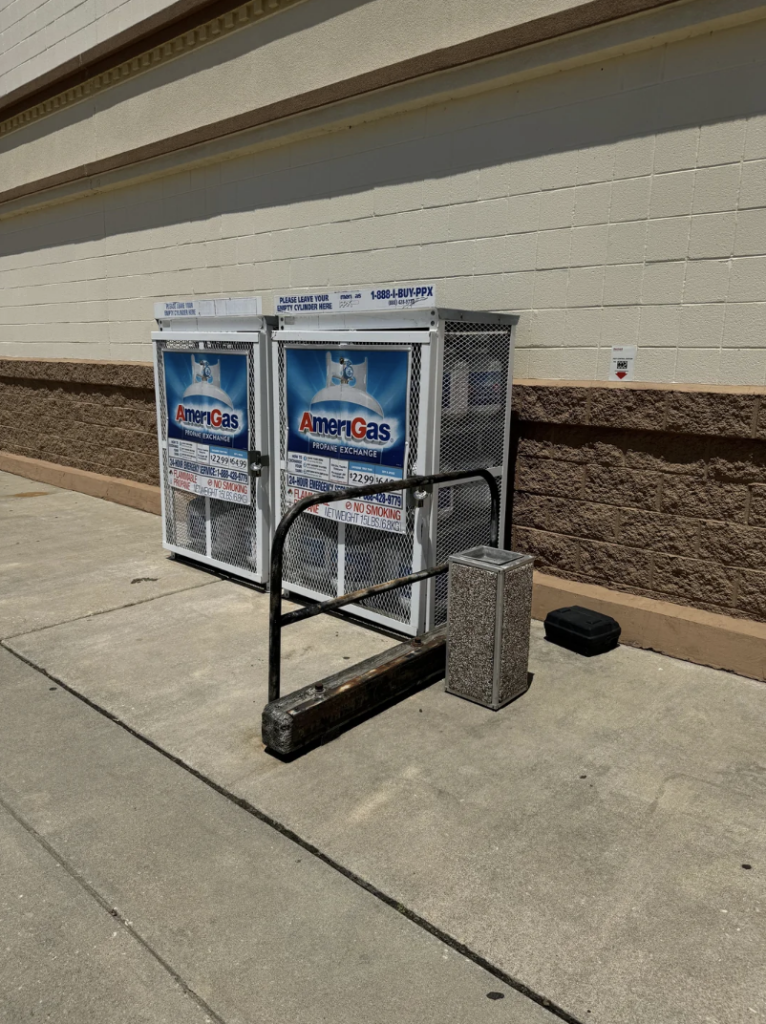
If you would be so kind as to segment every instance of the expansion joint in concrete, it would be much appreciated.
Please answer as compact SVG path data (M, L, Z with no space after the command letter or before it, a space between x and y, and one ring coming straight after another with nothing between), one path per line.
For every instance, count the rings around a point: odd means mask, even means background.
M215 1024L226 1024L225 1020L210 1007L184 980L172 967L116 908L75 869L71 863L21 816L11 804L0 793L0 806L49 855L90 898L94 901L117 923L156 961L188 998L192 1000L207 1016Z
M102 609L69 619L63 619L54 623L50 623L31 629L27 629L0 639L0 646L4 646L5 642L48 630L56 626L67 625L87 619L92 619L103 615L153 602L176 594L200 589L222 581L220 577L205 583L182 588L169 594L165 593L108 608ZM36 671L43 671L35 665Z
M138 740L202 782L211 789L277 832L424 931L432 935L445 945L567 1024L585 1024L581 1020L490 961L485 957L333 858L277 819L227 789L128 724L118 716L76 690L60 678L13 649L5 640L0 640L0 646L33 670L39 673ZM59 857L37 833L30 831L60 863ZM172 975L172 969L147 945L145 946ZM93 890L93 894L110 913L112 908ZM226 1024L220 1018L208 1010L216 1022ZM78 881L91 891L86 882L75 875ZM139 935L135 935L138 941L146 945ZM185 984L174 974L179 984Z

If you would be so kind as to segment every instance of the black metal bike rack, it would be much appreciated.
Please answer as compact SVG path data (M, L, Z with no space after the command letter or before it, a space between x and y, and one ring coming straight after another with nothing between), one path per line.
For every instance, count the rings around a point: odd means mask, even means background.
M281 696L281 631L284 626L444 573L449 565L445 563L320 602L314 602L285 614L281 613L284 549L290 528L303 512L314 505L397 491L419 492L434 485L474 478L482 478L489 486L491 502L490 546L498 547L499 534L500 490L495 476L486 468L415 476L385 484L377 484L309 495L296 503L284 516L276 529L272 544L270 579L269 665L269 701L263 710L262 733L264 742L269 749L284 755L291 754L334 731L373 708L443 675L447 627L439 627L423 637L416 637L359 664L286 696Z

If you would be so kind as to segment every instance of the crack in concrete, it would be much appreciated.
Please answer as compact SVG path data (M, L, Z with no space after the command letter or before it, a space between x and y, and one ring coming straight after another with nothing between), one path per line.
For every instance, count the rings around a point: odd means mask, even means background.
M426 932L488 973L567 1024L585 1024L582 1020L488 960L482 955L356 873L302 837L292 829L243 798L237 796L191 765L162 747L155 741L135 729L108 709L100 705L45 669L6 645L5 640L0 640L0 646L29 667L63 688L67 692L194 777L225 798L277 832L316 858Z

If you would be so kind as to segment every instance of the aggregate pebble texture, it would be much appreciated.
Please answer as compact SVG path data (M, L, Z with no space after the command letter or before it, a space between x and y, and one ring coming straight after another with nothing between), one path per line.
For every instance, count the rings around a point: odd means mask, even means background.
M536 568L544 573L728 615L766 621L766 392L725 390L612 387L520 381L514 385L514 496L510 547L535 556ZM152 366L142 363L72 360L1 359L0 364L0 450L148 484L159 483Z
M503 631L500 653L500 669L498 695L498 702L502 705L518 697L528 689L529 683L528 667L529 663L530 631L533 583L533 563L529 560L525 564L502 574L500 584L503 590Z
M528 557L523 564L500 568L485 568L450 559L449 626L447 687L450 692L497 709L526 691L528 685L529 634L531 618L533 575L533 561ZM498 626L502 636L497 636Z
M706 390L688 391L646 387L634 389L516 384L513 392L516 450L512 548L535 555L536 568L548 574L729 615L766 622L766 394Z
M450 691L486 705L493 705L494 661L497 589L497 575L477 567L452 563L450 573L449 614L449 637L447 683Z
M0 449L9 453L148 484L159 484L153 370L150 364L99 362L67 360L0 359Z

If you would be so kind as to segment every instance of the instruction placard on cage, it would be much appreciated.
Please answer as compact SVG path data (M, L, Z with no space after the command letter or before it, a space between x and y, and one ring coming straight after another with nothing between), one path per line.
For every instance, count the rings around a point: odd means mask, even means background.
M168 483L173 487L193 494L244 505L251 503L251 483L248 468L248 354L207 351L201 352L165 352L163 358L167 420L167 451Z
M341 291L314 293L296 293L276 296L275 311L278 315L300 313L331 312L354 312L422 308L434 306L436 299L434 283L422 283L398 282L372 287L349 289Z
M409 352L405 349L358 348L354 349L286 348L285 378L288 441L287 462L287 491L293 503L310 494L403 479L407 450L407 406L409 391ZM399 533L406 531L406 512L401 491L313 506L308 512L336 521Z

